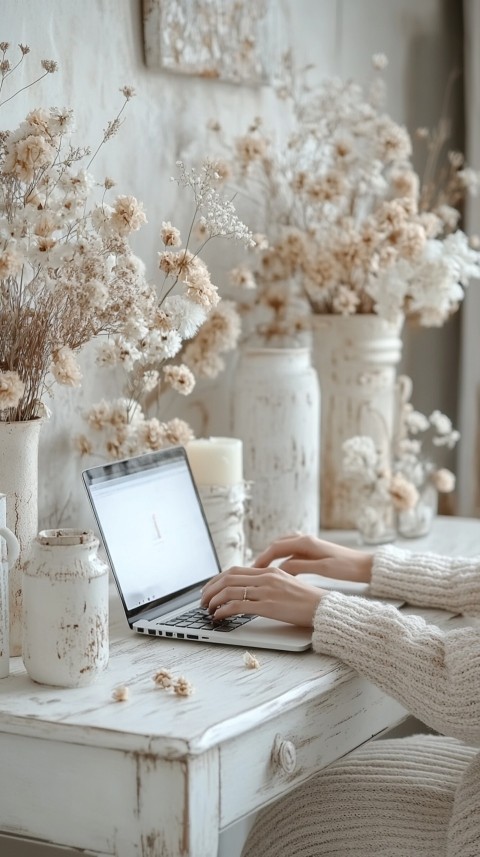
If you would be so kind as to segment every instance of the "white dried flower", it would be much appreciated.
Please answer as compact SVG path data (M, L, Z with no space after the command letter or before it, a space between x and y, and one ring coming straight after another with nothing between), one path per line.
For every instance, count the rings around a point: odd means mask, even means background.
M253 655L249 652L245 651L243 658L243 662L245 666L249 669L259 669L261 665L257 657Z
M372 56L372 64L374 69L382 71L388 66L388 59L386 55L382 53L377 53Z
M117 702L124 702L129 700L130 696L130 692L127 686L122 685L117 687L113 692L112 695L113 700Z

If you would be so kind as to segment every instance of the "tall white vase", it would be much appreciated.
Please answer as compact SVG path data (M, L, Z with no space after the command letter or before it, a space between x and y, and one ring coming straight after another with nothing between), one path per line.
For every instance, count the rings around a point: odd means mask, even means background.
M31 544L38 532L38 448L40 431L45 418L8 423L0 421L0 492L7 495L7 512L6 519L7 527L15 533L20 546L20 555L14 566L10 569L9 584L10 644L10 656L19 656L22 652L22 576L24 567Z
M361 315L345 316L326 314L313 316L313 362L318 374L322 398L322 411L320 431L321 460L320 465L321 526L325 528L342 529L354 528L358 510L358 502L351 485L342 474L342 443L353 435L370 435L388 463L390 456L396 408L396 375L402 349L400 334L402 325L390 323L375 315Z
M318 526L319 512L318 468L319 464L318 431L320 401L317 375L311 364L310 351L306 348L248 348L241 352L236 370L233 394L233 434L243 440L245 479L252 482L251 508L247 523L248 546L255 552L262 550L275 538L296 531L315 532Z

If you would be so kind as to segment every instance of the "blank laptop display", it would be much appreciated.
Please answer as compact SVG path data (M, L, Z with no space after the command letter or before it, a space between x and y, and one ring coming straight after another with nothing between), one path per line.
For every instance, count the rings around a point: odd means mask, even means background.
M218 560L184 448L173 447L168 449L87 469L82 474L84 482L130 627L138 632L158 637L297 651L307 649L311 643L311 630L247 614L216 623L200 605L201 589L204 584L220 571Z

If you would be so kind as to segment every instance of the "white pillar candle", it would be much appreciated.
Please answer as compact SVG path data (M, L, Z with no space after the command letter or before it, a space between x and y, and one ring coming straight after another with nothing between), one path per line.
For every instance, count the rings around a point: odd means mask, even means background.
M225 437L212 437L192 440L185 447L194 479L197 485L207 485L230 486L243 481L243 445L241 439Z

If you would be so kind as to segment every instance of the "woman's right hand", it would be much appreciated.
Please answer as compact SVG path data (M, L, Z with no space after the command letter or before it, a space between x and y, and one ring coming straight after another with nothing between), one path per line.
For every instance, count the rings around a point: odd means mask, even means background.
M312 573L339 580L343 580L370 583L373 560L372 554L346 547L308 535L295 535L280 538L276 540L256 558L252 565L256 568L266 568L274 564L293 575L304 573Z

